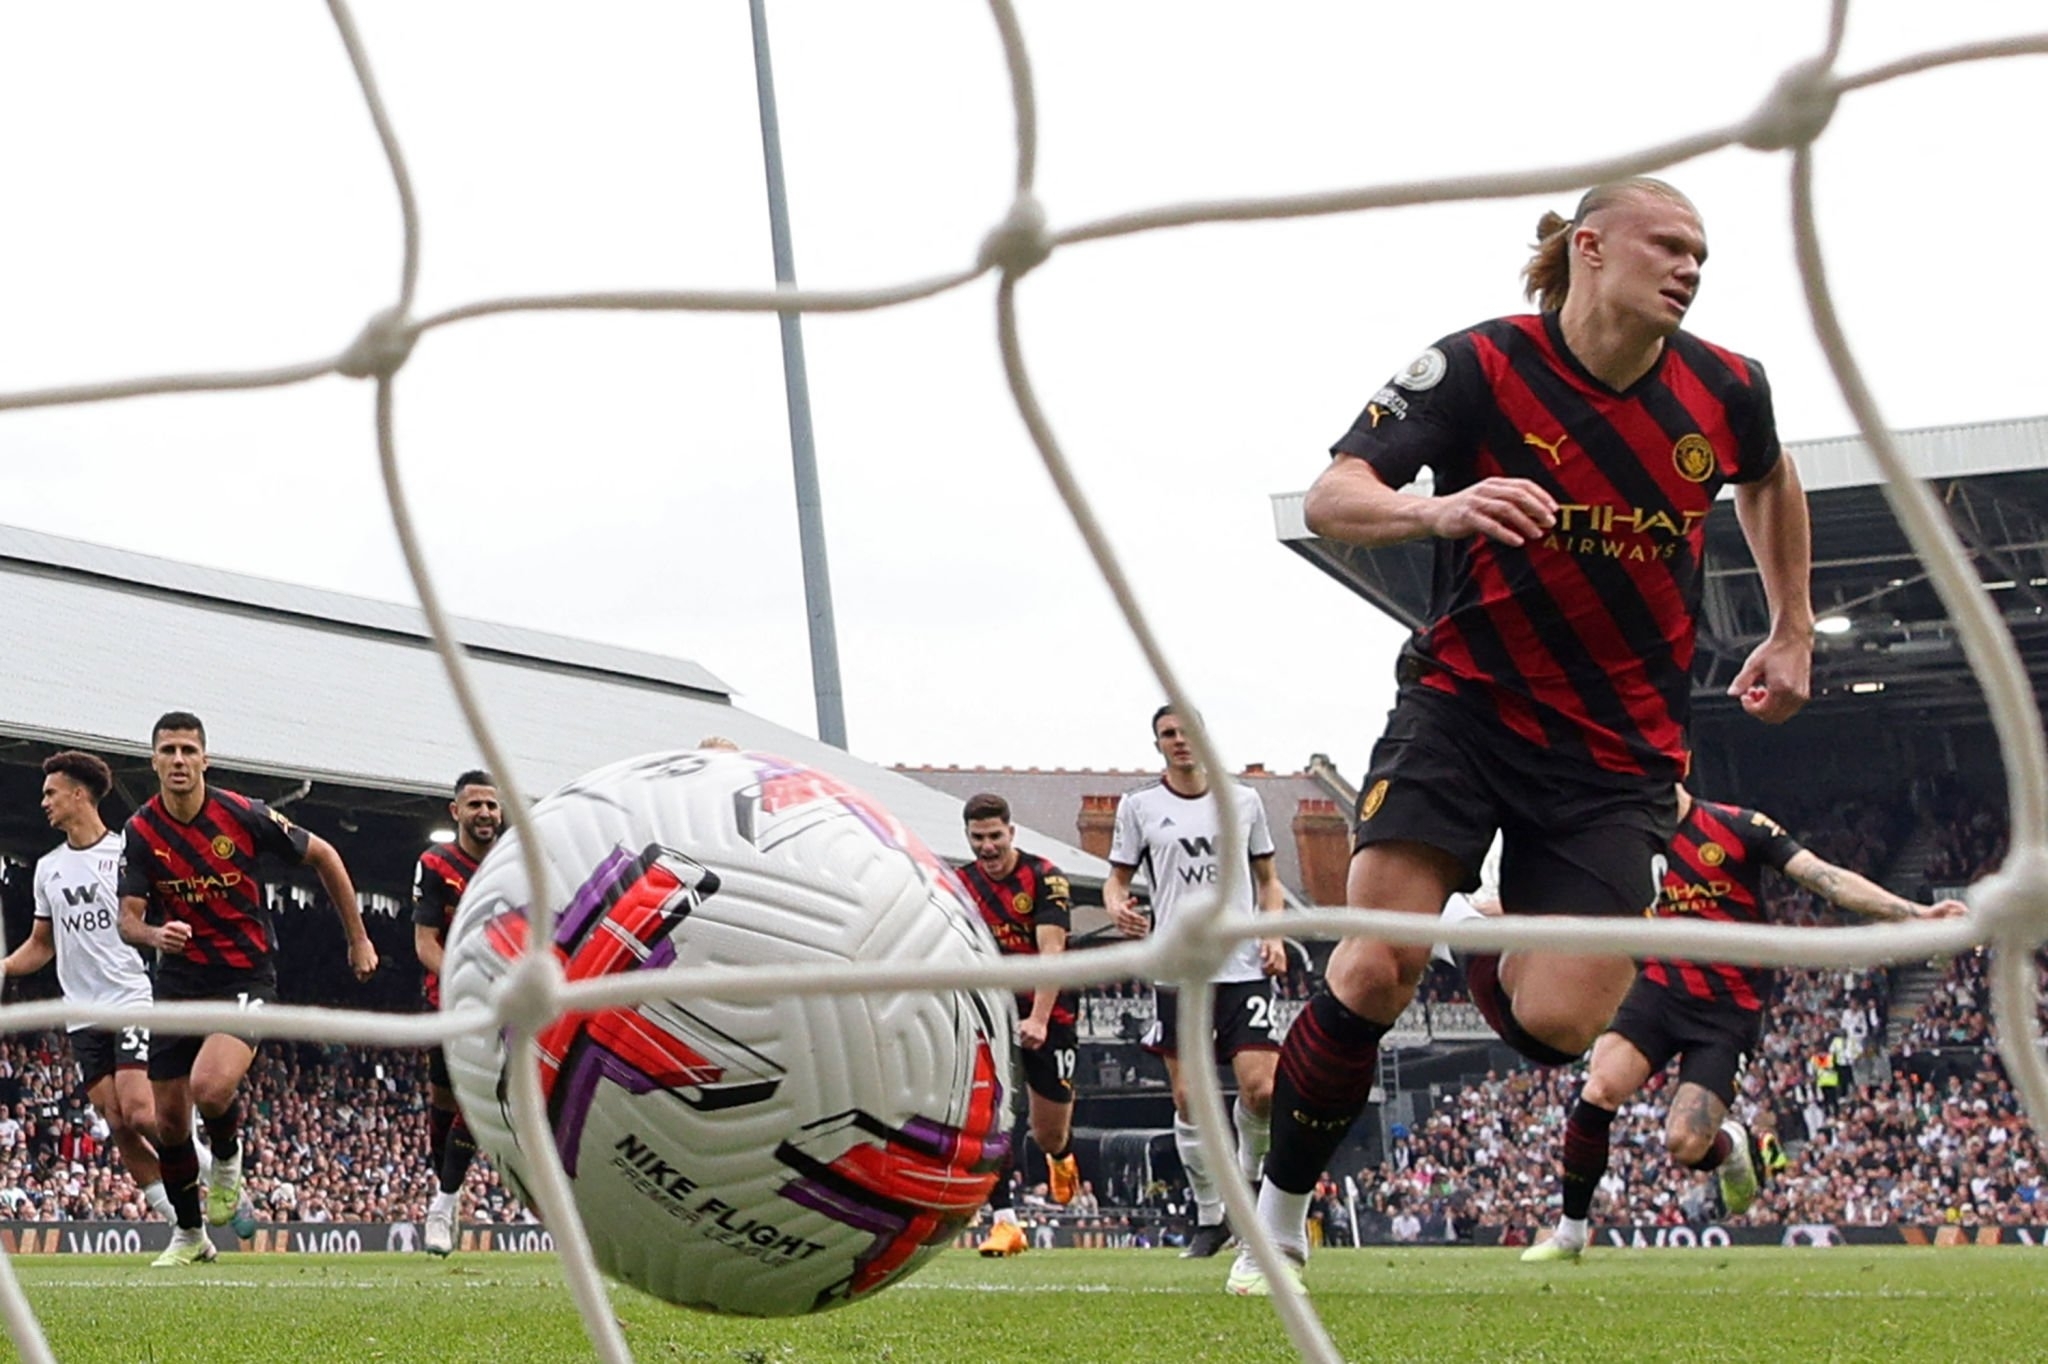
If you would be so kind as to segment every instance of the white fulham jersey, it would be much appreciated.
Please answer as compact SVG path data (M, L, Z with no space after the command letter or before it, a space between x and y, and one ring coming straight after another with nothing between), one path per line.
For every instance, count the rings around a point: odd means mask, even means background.
M120 939L117 870L124 846L122 834L110 830L100 841L82 850L63 843L38 861L34 877L35 917L52 921L58 976L63 995L71 1002L111 1005L149 1004L153 990L137 949ZM72 1032L89 1025L72 1024Z
M1155 932L1168 928L1177 910L1199 894L1217 895L1223 886L1219 857L1222 842L1215 788L1199 797L1186 797L1172 790L1163 779L1125 794L1118 805L1109 860L1117 865L1135 868L1149 884ZM1255 793L1238 782L1225 783L1229 795L1249 858L1271 856L1275 850L1263 805ZM1242 941L1211 978L1216 983L1263 980L1264 976L1257 940ZM1249 868L1237 883L1237 894L1224 907L1225 917L1252 918L1259 913Z

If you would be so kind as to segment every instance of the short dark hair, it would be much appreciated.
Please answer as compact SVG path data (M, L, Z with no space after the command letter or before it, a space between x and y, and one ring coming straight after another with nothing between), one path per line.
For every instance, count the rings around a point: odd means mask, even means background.
M1192 720L1198 727L1202 721L1199 713L1191 709L1184 710L1169 703L1160 706L1151 716L1150 731L1153 737L1157 738L1159 721L1167 715L1178 715L1185 721Z
M452 793L452 798L459 798L465 788L471 786L483 786L495 789L497 784L489 772L479 769L464 771L455 781Z
M199 717L189 711L173 710L165 713L158 718L152 729L151 739L152 747L163 732L189 730L199 733L202 749L206 742L205 727Z
M61 774L75 781L89 791L95 803L105 798L113 787L113 775L107 763L95 755L77 750L63 750L43 760L42 769L45 774Z
M968 823L983 819L999 819L1006 823L1012 822L1011 809L1006 799L993 793L979 793L968 799L964 807L963 822Z

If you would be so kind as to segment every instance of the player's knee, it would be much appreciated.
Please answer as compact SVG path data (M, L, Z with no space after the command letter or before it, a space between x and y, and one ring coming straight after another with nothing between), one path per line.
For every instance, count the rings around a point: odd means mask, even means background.
M1034 1128L1032 1133L1033 1139L1042 1151L1065 1151L1071 1148L1072 1140L1070 1130L1049 1128L1042 1130Z
M1389 951L1393 959L1396 988L1405 993L1412 993L1427 970L1431 957L1431 948L1419 945L1389 946Z
M234 1100L237 1086L234 1082L223 1082L215 1080L205 1080L195 1077L192 1086L192 1102L202 1115L223 1113Z
M1633 1091L1624 1091L1596 1069L1589 1074L1580 1096L1583 1101L1611 1112L1618 1111L1620 1105L1630 1097Z
M1535 992L1524 990L1517 993L1511 1004L1513 1019L1528 1036L1544 1046L1576 1058L1591 1048L1610 1021L1607 1016L1593 1016L1576 1001L1552 997L1530 998Z
M1713 1131L1701 1129L1690 1123L1672 1123L1666 1128L1665 1141L1668 1155L1674 1163L1685 1166L1696 1166L1711 1150L1714 1135Z
M87 1090L87 1099L112 1130L118 1132L127 1118L132 1106L118 1088L109 1087L103 1093L94 1094L91 1090Z
M1270 1113L1274 1083L1273 1073L1249 1075L1242 1080L1239 1087L1239 1101L1255 1116L1264 1117Z
M1577 1058L1589 1050L1605 1027L1607 1019L1594 1021L1582 1020L1553 1021L1543 1032L1532 1031L1532 1035L1551 1048Z
M1427 967L1430 952L1427 947L1404 947L1363 939L1348 939L1333 955L1325 974L1326 983L1341 1004L1365 1017L1385 1017L1389 1008L1397 1010L1405 1005Z

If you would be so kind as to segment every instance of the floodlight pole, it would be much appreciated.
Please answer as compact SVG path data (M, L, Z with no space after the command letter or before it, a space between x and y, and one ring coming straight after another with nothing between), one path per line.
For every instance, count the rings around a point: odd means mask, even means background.
M826 546L799 312L790 308L779 313L799 533L807 611L818 736L825 743L845 750L847 743ZM764 0L749 0L775 275L779 287L794 287L795 275Z

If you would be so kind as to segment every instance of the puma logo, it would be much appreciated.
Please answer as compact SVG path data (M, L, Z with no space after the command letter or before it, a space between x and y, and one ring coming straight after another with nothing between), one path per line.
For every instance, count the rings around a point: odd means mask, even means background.
M1561 447L1569 438L1568 433L1562 433L1553 442L1546 442L1534 433L1525 432L1523 436L1524 444L1541 449L1550 456L1554 465L1561 464Z

